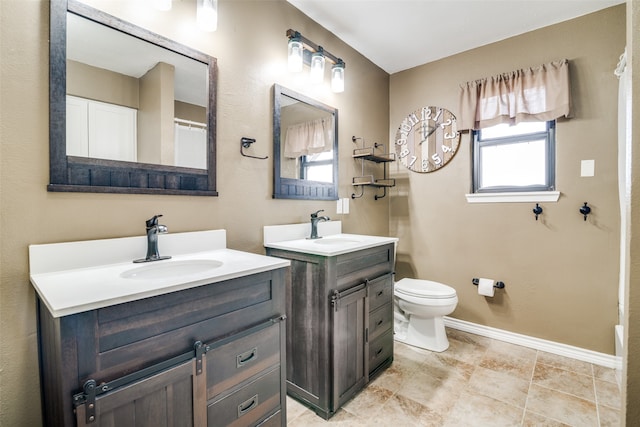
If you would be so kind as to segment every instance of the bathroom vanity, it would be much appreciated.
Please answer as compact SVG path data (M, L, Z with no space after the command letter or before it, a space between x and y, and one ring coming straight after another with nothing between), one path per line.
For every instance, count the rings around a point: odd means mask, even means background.
M282 426L286 425L285 360L285 293L289 272L289 261L227 249L225 230L161 235L160 246L163 253L174 258L140 265L130 262L144 253L144 237L30 246L31 281L38 294L38 307L42 393L45 426L157 426L162 425L215 426ZM100 254L100 265L95 265L95 254Z
M346 402L357 394L368 382L393 362L393 290L394 238L343 234L327 235L320 239L312 240L304 238L284 241L271 241L269 235L287 236L287 232L281 233L265 228L265 244L268 255L291 261L291 277L287 289L287 393L310 406L323 418L328 419Z

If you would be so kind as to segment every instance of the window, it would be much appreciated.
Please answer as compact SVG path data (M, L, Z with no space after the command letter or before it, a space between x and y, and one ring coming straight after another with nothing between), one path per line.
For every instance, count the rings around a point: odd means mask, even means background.
M301 179L313 181L326 182L330 183L333 182L333 150L314 154L305 155L301 157L300 168L300 173Z
M523 122L516 125L500 124L473 132L473 193L548 191L555 190L555 120L546 122Z

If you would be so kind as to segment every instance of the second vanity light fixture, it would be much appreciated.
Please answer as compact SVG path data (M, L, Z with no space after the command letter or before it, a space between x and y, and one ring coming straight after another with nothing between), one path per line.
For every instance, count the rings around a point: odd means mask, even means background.
M303 36L297 31L290 29L286 32L288 39L288 67L290 72L301 72L303 69L303 64L306 63L310 66L310 81L314 84L321 84L324 80L325 63L327 60L332 63L331 76L331 88L333 92L340 93L344 91L344 77L345 63L342 59L335 56L310 40Z
M197 25L202 31L213 32L217 30L218 13L217 8L218 0L197 0L196 19ZM171 9L172 5L172 0L152 0L156 8L163 11L167 11Z

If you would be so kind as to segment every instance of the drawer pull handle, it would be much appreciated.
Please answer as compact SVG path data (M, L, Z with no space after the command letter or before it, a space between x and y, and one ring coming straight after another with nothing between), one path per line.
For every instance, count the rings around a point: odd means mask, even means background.
M383 319L380 319L376 324L376 326L379 326L383 324Z
M238 406L238 417L240 417L244 415L253 409L258 405L258 396L257 394L255 395L239 405Z
M377 293L377 297L379 297L383 295L384 293L384 291L382 290Z
M237 355L237 368L243 367L245 365L257 359L258 356L257 351L257 347L241 354Z
M382 353L383 349L384 348L381 348L377 350L376 355L377 356L378 356Z

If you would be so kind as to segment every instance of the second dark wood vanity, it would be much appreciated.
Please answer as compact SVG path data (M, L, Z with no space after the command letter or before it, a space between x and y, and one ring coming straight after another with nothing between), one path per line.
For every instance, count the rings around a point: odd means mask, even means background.
M324 256L267 247L267 255L291 260L291 280L287 288L287 393L314 408L317 414L328 419L346 402L357 394L368 382L393 362L393 287L394 245L392 243L332 256Z

